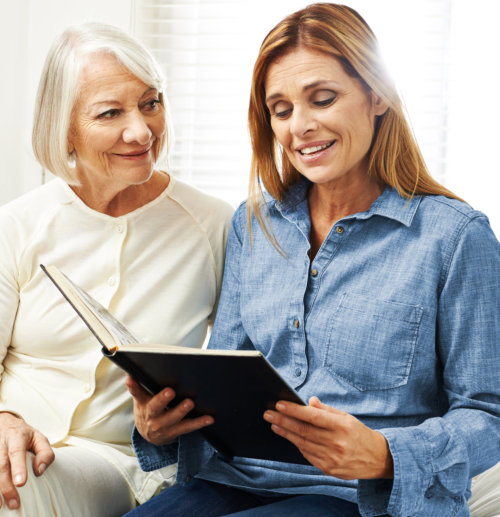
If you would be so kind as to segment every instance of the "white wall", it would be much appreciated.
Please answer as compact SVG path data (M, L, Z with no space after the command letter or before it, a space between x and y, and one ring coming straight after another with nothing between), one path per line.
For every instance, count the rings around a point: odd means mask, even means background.
M39 77L46 54L54 38L68 25L85 21L99 21L111 23L129 31L131 24L131 8L133 0L17 0L9 1L3 0L0 7L0 54L2 66L2 79L0 83L0 153L3 159L0 168L0 205L39 184L41 180L41 169L33 157L31 149L31 119Z
M450 58L449 112L450 126L445 177L440 179L452 190L488 215L496 235L500 238L500 167L496 152L500 138L500 96L497 91L500 78L497 53L500 48L500 31L497 26L500 18L500 0L476 0L472 9L469 0L451 0L453 8L451 53ZM0 6L0 52L2 67L2 79L0 83L0 151L2 158L0 173L0 205L41 183L41 169L32 156L30 137L32 111L39 76L46 53L54 36L69 24L93 20L108 22L129 30L132 24L131 16L134 0L3 0ZM374 29L380 33L376 23L376 6L373 12L364 13L374 23ZM399 10L395 15L400 24L406 28L407 20ZM289 0L279 0L284 6L279 10L287 14ZM412 6L414 0L401 0L401 5ZM359 0L345 0L356 8ZM412 57L407 56L408 65L411 69ZM269 16L269 10L263 10L263 15Z
M500 18L500 3L496 0L477 0L472 4L467 0L454 0L453 6L451 55L450 63L449 108L449 126L446 186L465 199L475 208L484 212L489 218L496 235L500 240L500 165L498 154L500 147L500 96L499 92L500 78L500 68L498 62L498 55L500 48L500 31L498 23Z

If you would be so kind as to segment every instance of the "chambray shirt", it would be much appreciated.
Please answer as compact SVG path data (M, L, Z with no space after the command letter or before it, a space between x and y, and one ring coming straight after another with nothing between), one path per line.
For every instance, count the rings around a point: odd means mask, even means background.
M291 188L283 201L268 200L271 227L286 255L279 255L253 220L253 240L250 246L245 203L235 212L228 243L223 289L209 348L259 349L304 400L315 394L323 402L352 414L387 438L394 463L394 480L345 481L324 475L316 467L240 458L228 462L207 445L197 432L182 437L177 445L157 447L147 443L135 431L134 442L141 466L148 471L178 460L178 483L186 483L193 476L261 493L303 493L326 494L358 503L362 516L467 516L470 478L500 461L500 246L484 215L464 203L439 196L417 196L408 201L388 186L367 211L348 216L335 224L312 262L308 259L310 222L307 200L308 181L302 180Z

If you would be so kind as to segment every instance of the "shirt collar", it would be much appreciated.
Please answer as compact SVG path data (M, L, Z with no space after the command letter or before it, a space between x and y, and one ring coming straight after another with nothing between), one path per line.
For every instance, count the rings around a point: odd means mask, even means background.
M417 195L409 199L402 197L394 187L386 186L381 195L375 200L367 211L353 214L344 219L367 219L375 215L377 215L398 221L406 226L410 226L421 200L421 196ZM276 201L276 208L284 215L289 215L296 210L299 205L306 200L310 182L305 178L301 178L298 182L292 185L281 201Z

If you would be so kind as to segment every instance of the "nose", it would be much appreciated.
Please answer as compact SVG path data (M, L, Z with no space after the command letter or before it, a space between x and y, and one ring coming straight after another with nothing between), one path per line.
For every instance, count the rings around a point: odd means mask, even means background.
M130 113L126 119L126 125L123 130L122 137L124 142L129 143L137 143L143 145L147 144L152 136L152 132L143 115L140 111Z
M290 130L294 136L300 137L311 131L314 131L318 126L313 113L309 108L296 105L293 110L291 116L290 126Z

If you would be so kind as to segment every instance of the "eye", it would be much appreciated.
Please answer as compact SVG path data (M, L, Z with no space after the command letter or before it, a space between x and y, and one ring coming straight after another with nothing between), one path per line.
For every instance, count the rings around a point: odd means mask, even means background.
M158 109L160 105L160 100L158 99L153 99L148 101L141 107L147 111L154 111Z
M335 100L337 96L335 92L328 90L320 90L315 92L312 98L312 101L315 106L321 107L325 107L331 105Z
M282 101L278 102L272 106L272 112L274 116L280 119L284 119L291 113L293 108L292 107L290 103Z
M116 109L110 109L98 115L98 118L101 119L109 119L117 117L120 113L120 110Z

